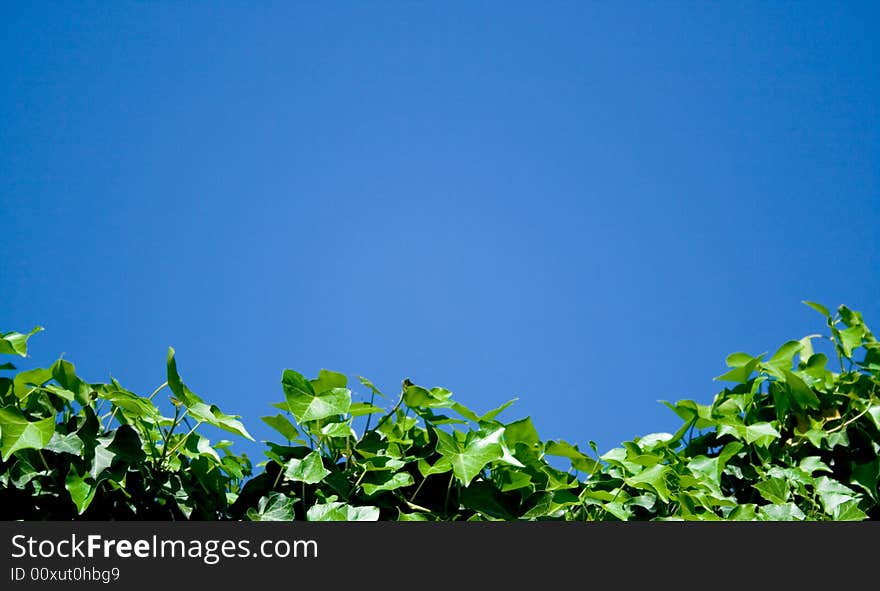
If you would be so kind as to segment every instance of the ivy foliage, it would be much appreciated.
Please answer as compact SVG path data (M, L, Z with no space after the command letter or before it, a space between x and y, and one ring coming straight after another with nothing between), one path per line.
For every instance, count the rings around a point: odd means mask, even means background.
M786 342L772 354L733 353L726 359L729 371L715 378L726 385L708 405L688 399L665 403L683 421L677 432L643 435L602 454L591 441L585 449L563 440L543 440L529 417L507 422L499 418L514 400L481 415L456 401L449 389L422 387L407 380L392 397L361 376L359 383L366 395L356 395L346 375L325 370L310 379L289 368L281 374L281 398L262 420L278 434L277 441L265 442L265 458L255 466L227 440L212 442L204 434L203 424L221 429L236 437L252 439L237 415L226 414L188 389L179 375L173 348L169 352L164 383L144 398L117 383L89 383L77 376L72 363L60 358L50 367L17 372L12 362L0 365L8 376L0 378L0 518L7 520L75 519L200 520L420 521L555 520L880 520L880 345L859 313L841 305L833 313L818 303L806 302L825 318L827 333ZM0 354L27 357L28 339L41 329L27 333L0 333ZM156 401L161 392L174 411L163 415Z

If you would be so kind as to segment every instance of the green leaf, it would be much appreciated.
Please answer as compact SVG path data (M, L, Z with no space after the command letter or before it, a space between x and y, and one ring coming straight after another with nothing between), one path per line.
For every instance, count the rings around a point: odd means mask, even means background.
M626 483L636 488L653 490L663 502L668 502L670 493L666 481L667 476L670 470L668 466L660 464L655 465L646 469L635 475L626 479Z
M803 344L799 341L791 340L782 345L772 357L764 365L770 365L779 370L790 370L793 365L794 356L803 349Z
M783 504L787 502L789 498L790 492L788 484L784 478L770 478L752 485L761 495L761 496L773 504Z
M819 408L820 402L818 397L813 391L802 379L792 372L788 370L783 370L786 383L793 398L798 405L802 408L808 408L815 409Z
M812 476L816 472L831 472L831 469L823 462L819 456L809 456L801 459L798 465L800 469Z
M55 421L54 417L33 421L28 420L21 411L12 406L0 408L0 451L2 451L2 458L4 462L10 458L12 454L21 449L43 449L50 441L55 429Z
M435 431L438 438L437 450L451 465L455 476L465 487L475 478L489 462L501 459L505 454L500 443L504 428L502 427L493 431L487 435L475 438L463 445L454 436L450 435L439 429Z
M860 521L867 520L868 516L859 506L859 502L856 500L848 500L836 506L833 512L833 519L837 521Z
M54 431L50 440L44 449L58 453L65 453L77 456L82 456L84 449L84 444L78 433L72 433L64 435Z
M371 476L371 482L364 482L362 486L365 494L371 496L378 492L385 491L391 491L400 488L413 485L414 481L411 475L406 472L399 472L395 473L387 472L376 472L375 476Z
M285 478L295 481L301 481L310 484L315 484L322 481L331 472L324 467L321 455L317 450L310 453L302 460L296 459L291 459L286 465L284 474Z
M740 383L746 383L752 374L758 366L760 362L760 358L752 358L752 360L742 366L733 369L713 379L717 381L726 381Z
M856 497L856 492L841 483L826 476L822 476L815 480L815 490L822 503L826 513L833 516L838 506Z
M423 459L418 460L417 466L421 475L425 477L429 476L433 474L438 474L448 472L452 469L452 463L450 459L441 457L432 466L427 460Z
M878 480L880 480L880 458L874 457L872 460L860 463L854 462L851 463L851 469L850 484L857 486L866 492L872 500L876 503L878 502Z
M21 357L27 357L27 342L29 338L35 334L44 330L42 326L37 326L28 333L24 334L16 332L0 333L0 354L9 354L18 355Z
M323 369L321 369L317 378L310 380L314 393L321 393L336 388L346 388L348 380L344 374Z
M528 417L509 423L505 426L504 437L508 444L514 447L518 442L530 447L540 445L541 441L536 429L530 417Z
M160 415L159 411L149 399L140 397L130 392L119 390L112 390L107 392L99 393L99 398L106 399L114 405L127 412L130 416L138 418L148 418L157 419Z
M89 384L78 377L75 372L75 368L73 364L63 359L59 359L51 367L52 376L57 383L63 388L69 392L73 393L75 400L82 405L88 405L90 402L90 395L92 388Z
M851 358L853 350L857 348L861 345L864 332L864 327L861 325L855 325L839 332L841 346L846 357Z
M777 429L767 422L757 423L751 425L747 425L744 430L744 438L748 444L754 443L761 447L766 447L775 439L781 436Z
M215 405L209 405L200 401L192 401L192 405L187 405L190 417L191 416L197 420L213 426L244 437L252 441L255 440L253 438L238 419L238 415L229 415L225 414Z
M765 521L801 521L805 519L803 511L794 503L789 502L784 504L775 504L765 505L760 507L760 517Z
M252 507L247 510L247 517L252 521L293 521L295 517L295 499L278 492L271 492L266 496L259 499L256 509Z
M334 388L318 394L314 392L311 384L298 373L288 369L283 372L282 384L289 409L298 422L318 420L333 416L347 414L351 405L351 391L345 388Z
M727 356L726 361L725 359L727 367L735 368L742 367L752 362L755 358L747 353L741 352L736 352Z
M867 412L875 426L880 431L880 404L873 404L868 407Z
M548 441L545 446L545 454L548 455L568 458L575 469L588 473L592 473L601 469L601 463L580 452L577 447L563 440Z
M169 386L174 394L185 406L189 407L199 402L203 402L201 398L194 394L182 381L178 372L175 357L175 350L169 346L166 368L167 368L167 381Z
M830 320L831 316L830 311L824 306L820 304L814 302L808 301L802 301L802 303L806 305L815 310Z
M41 386L53 378L51 368L35 368L17 374L13 380L14 385L13 388L15 395L19 400L24 400L34 387Z
M461 404L455 401L451 406L451 408L467 419L472 421L476 423L480 423L480 416L470 409Z
M403 402L411 408L447 408L455 404L450 400L452 393L446 389L436 388L429 390L417 385L411 385L406 387L403 393ZM465 411L469 410L460 405L458 406Z
M362 376L358 376L359 382L368 388L375 394L383 398L387 398L387 396L380 391L370 380Z
M348 437L356 437L352 430L350 421L343 422L335 422L329 423L320 428L320 432L322 436L327 437L345 438Z
M515 519L505 498L495 486L487 482L476 482L461 491L461 504L466 508L476 511L486 518L492 520L500 520L511 521Z
M495 417L515 403L519 398L514 398L509 400L501 405L487 412L480 417L480 422L487 422L492 421Z
M299 437L299 433L296 427L282 414L278 414L274 416L267 416L261 417L261 420L278 432L286 439L289 441L294 441Z
M377 507L369 506L352 506L345 503L333 501L327 503L314 505L307 510L307 521L379 521L380 512Z
M97 490L97 486L87 482L84 474L80 474L77 469L75 464L71 463L68 473L65 479L65 487L77 509L78 514L82 514L88 507L92 501Z
M380 414L386 412L380 407L369 403L355 402L350 405L349 412L352 417L364 416L371 414Z

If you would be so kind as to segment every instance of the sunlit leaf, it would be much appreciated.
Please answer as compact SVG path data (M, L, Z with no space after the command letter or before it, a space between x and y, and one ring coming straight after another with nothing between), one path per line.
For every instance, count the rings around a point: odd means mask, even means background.
M291 459L285 467L284 476L290 480L304 482L308 484L315 484L322 481L331 472L324 467L321 455L318 451L313 451L301 460L299 459Z
M3 461L7 461L15 451L26 449L43 449L50 441L55 430L55 421L53 417L31 421L14 406L0 407L0 449Z
M315 393L311 384L298 373L288 369L283 372L282 383L288 406L290 411L299 422L312 421L347 413L351 405L351 391L345 388L333 388L321 393Z
M44 330L42 326L37 326L26 334L15 332L0 333L0 354L10 354L17 355L21 357L27 357L27 342L29 338L35 334Z

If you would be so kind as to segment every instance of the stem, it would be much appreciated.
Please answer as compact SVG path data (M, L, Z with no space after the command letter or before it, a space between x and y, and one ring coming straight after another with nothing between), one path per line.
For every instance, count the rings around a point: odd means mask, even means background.
M358 478L352 487L351 492L348 494L353 494L357 488L360 484L367 472L367 470L364 470Z
M448 505L451 492L452 486L454 479L454 473L450 471L450 476L445 498L444 503L444 513L448 515Z
M165 435L163 442L162 451L159 460L158 464L160 468L166 456L168 442L176 427L179 421L180 417L180 407L175 404L175 414L173 419L172 424L168 431Z
M377 422L376 429L378 429L385 421L396 413L403 401L403 394L402 392L395 406Z
M272 489L274 491L278 485L284 472L283 467L284 466L279 464L279 472L273 484Z
M427 476L423 477L423 478L417 487L415 491L409 500L409 503L413 503L417 495L420 491L423 485L426 480L430 475L430 474Z
M161 390L168 386L168 382L166 381L155 390L148 398L148 400L152 400Z
M185 442L191 434L193 434L198 427L203 422L198 421L178 442L168 453L168 457L169 456L179 449Z
M364 436L369 430L370 424L372 416L372 412L367 415L366 426L365 424ZM374 403L375 395L375 391L373 391L372 390L369 404L372 406Z

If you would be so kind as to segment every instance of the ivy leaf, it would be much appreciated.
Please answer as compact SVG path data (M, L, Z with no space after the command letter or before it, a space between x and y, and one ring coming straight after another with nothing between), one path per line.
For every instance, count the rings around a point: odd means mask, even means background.
M169 347L167 363L167 382L173 393L187 408L190 415L197 420L244 437L253 442L253 438L238 419L238 415L226 415L215 405L208 405L182 382L177 368L174 349Z
M364 482L362 486L365 494L371 496L378 492L395 490L404 487L414 485L413 477L408 472L377 472L373 478L373 482Z
M864 332L864 327L861 325L855 325L839 332L840 342L844 353L847 358L851 358L853 350L857 348L861 345Z
M310 484L315 484L320 482L331 472L324 467L321 455L317 450L310 452L304 459L291 459L286 465L284 474L285 478L295 481L301 481Z
M789 499L790 492L788 484L786 480L782 478L770 478L760 482L752 486L761 494L761 496L772 504L785 504Z
M59 385L67 391L72 393L75 399L79 404L88 405L90 401L91 386L76 375L74 365L66 360L58 359L51 367L52 376Z
M452 395L451 391L441 388L435 388L428 390L420 386L415 385L411 385L406 387L403 393L403 402L411 408L447 408L454 404L450 399ZM469 410L462 406L461 408L466 412Z
M809 301L802 301L802 303L806 305L815 310L824 316L829 320L831 319L831 315L829 310L824 306L818 303L813 302Z
M765 422L761 422L748 425L726 423L720 426L718 431L719 435L731 434L740 439L744 439L749 444L753 443L760 447L767 447L775 439L781 436L777 429L771 423Z
M782 345L777 351L764 365L772 367L779 371L783 371L790 370L793 365L794 356L802 350L804 346L801 341L791 340Z
M518 398L514 398L509 400L501 405L487 412L481 416L479 422L488 422L494 420L496 416L511 406L518 401Z
M602 464L579 451L577 447L563 440L548 441L545 447L545 454L548 455L568 458L575 469L588 473L592 473L601 469Z
M272 491L267 496L260 498L256 508L249 508L246 513L249 520L254 521L293 521L295 517L295 499L278 492Z
M723 374L714 378L717 381L726 381L740 383L746 383L752 374L758 366L760 362L760 357L753 358L742 366L738 366ZM728 361L731 360L729 356Z
M357 402L350 405L349 412L352 417L357 417L372 414L380 414L384 412L384 409L370 403Z
M822 476L815 480L815 490L821 501L826 513L833 516L840 505L855 498L857 493L841 483L826 476Z
M160 415L159 411L149 399L140 397L130 392L122 390L112 390L99 393L99 398L105 399L121 409L133 418L145 418L157 419Z
M77 456L82 456L84 449L84 444L78 433L71 433L64 436L56 431L52 435L51 439L45 447L45 449L58 453L65 453Z
M763 521L803 521L806 517L802 510L794 503L789 502L784 504L775 504L765 505L760 507L760 516Z
M43 449L50 441L55 430L55 418L51 417L35 421L28 420L20 410L13 406L0 407L0 451L2 451L2 458L4 462L10 458L12 454L21 449Z
M167 372L167 381L169 386L174 394L185 406L189 407L198 402L203 402L202 399L192 392L182 381L178 372L175 357L175 350L169 346L166 366Z
M802 379L792 372L788 370L782 370L785 377L785 381L793 398L801 408L817 409L820 405L819 399L813 391Z
M342 422L335 422L329 423L320 428L320 432L322 436L339 438L352 437L354 436L352 430L351 425L349 421Z
M278 414L274 416L267 416L261 417L261 420L278 432L286 439L289 441L294 441L299 437L299 433L296 427L282 414Z
M53 378L51 368L36 368L18 373L13 379L13 388L15 395L18 399L23 401L36 386L41 386Z
M345 503L335 501L322 504L316 504L309 508L307 512L307 521L378 521L380 514L378 507L370 506L352 506Z
M336 372L330 371L325 369L321 369L317 378L309 380L314 392L321 393L336 388L345 388L348 381L346 375Z
M487 435L475 438L466 444L462 444L453 436L439 429L435 431L438 438L437 451L451 464L454 475L464 486L468 486L473 478L477 476L487 464L504 456L504 451L500 443L504 428L502 427L493 431Z
M215 405L209 405L200 401L195 401L190 405L187 404L190 416L200 421L246 438L253 441L253 438L238 419L238 415L229 415L225 414Z
M282 383L288 407L298 422L313 421L347 413L351 405L351 391L345 388L332 388L322 393L316 394L311 384L300 374L292 370L288 369L283 372Z
M380 391L370 380L362 376L358 376L359 382L368 388L375 394L383 398L387 398L387 396Z
M668 466L661 464L658 464L646 469L635 475L626 479L627 484L635 487L641 489L647 488L656 492L660 499L664 502L668 502L670 493L666 480L668 474L670 470Z
M868 519L868 515L859 507L859 502L856 500L848 500L836 506L832 514L835 521L862 521Z
M81 474L77 469L75 464L71 463L68 473L65 479L65 487L69 494L71 499L80 515L86 510L92 501L97 490L97 486L92 482L91 484L86 481L87 474Z
M21 357L27 357L27 342L29 338L35 334L44 330L42 326L37 326L26 334L15 332L0 333L0 354L8 354L17 355Z

